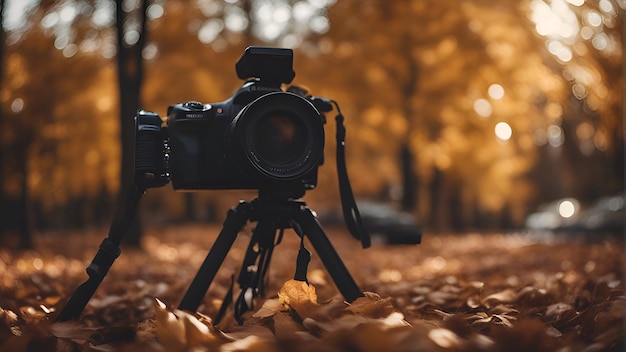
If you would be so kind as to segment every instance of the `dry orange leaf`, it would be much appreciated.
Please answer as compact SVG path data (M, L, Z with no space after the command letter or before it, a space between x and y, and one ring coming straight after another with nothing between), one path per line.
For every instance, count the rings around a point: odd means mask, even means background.
M392 313L397 312L396 308L392 305L391 298L381 298L378 294L370 292L365 292L365 296L357 299L346 309L346 311L371 318L385 318L391 315Z
M482 302L488 308L499 305L501 303L509 303L514 302L517 298L517 293L512 289L507 289L490 295L484 298Z
M227 341L226 337L214 327L208 317L202 317L200 319L193 315L184 311L177 309L173 311L168 310L164 303L157 299L155 301L156 333L159 342L169 351L185 351L193 347L202 346L212 346L216 347Z
M279 302L287 306L297 313L300 318L303 319L309 317L319 306L317 302L317 296L314 285L310 285L303 281L293 280L288 280L281 288L278 292L278 296Z
M289 280L282 286L278 293L278 295L280 302L292 306L290 305L306 302L317 304L317 297L314 286L310 285L303 281L293 280Z
M265 318L273 316L278 312L285 311L289 308L278 299L267 299L262 306L258 311L254 312L252 316L256 318Z
M441 328L436 328L429 331L428 336L431 340L439 346L443 348L458 348L462 343L462 339L455 333L447 329Z

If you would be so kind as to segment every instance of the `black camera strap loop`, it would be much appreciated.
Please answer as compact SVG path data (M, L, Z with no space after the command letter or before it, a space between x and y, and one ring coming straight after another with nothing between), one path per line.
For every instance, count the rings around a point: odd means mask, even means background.
M333 100L332 102L336 108L338 113L335 118L336 122L336 160L339 184L339 188L344 219L349 230L353 237L360 240L363 248L368 248L371 244L370 237L363 224L354 196L349 180L346 164L345 145L346 130L344 124L344 117L337 102Z
M294 280L306 282L307 284L309 283L307 277L308 266L311 260L311 253L305 246L304 238L305 234L300 225L294 221L292 221L292 227L296 233L300 238L300 248L297 255L296 264L296 268L294 276Z

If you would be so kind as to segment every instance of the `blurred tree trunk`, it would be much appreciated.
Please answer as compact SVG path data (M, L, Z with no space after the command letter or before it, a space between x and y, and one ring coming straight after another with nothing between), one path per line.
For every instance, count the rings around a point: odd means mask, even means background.
M402 210L409 211L415 209L417 201L417 177L414 171L414 156L410 149L410 145L407 143L403 143L400 148L400 160L402 176L402 189L403 191L401 201L401 206Z
M246 47L251 45L255 45L255 37L253 32L255 25L255 17L253 11L253 4L252 4L254 0L242 0L241 7L247 15L248 25L244 33L244 44Z
M436 230L441 230L442 225L441 214L440 208L441 208L443 192L444 176L443 172L439 168L435 167L433 169L433 175L431 179L429 187L430 191L429 198L429 212L430 216L429 219L423 219L424 224L432 226Z
M403 192L401 202L401 206L402 210L409 211L417 210L418 188L418 177L414 169L414 166L416 157L411 149L411 133L413 130L412 121L415 121L413 103L417 89L417 85L419 78L419 68L417 63L412 58L411 54L412 47L408 44L404 49L407 58L408 71L407 80L403 88L403 111L409 127L407 130L406 137L401 146L401 164ZM407 39L411 36L407 34L406 44L411 42Z
M196 221L197 219L196 213L197 214L196 194L191 192L186 192L184 193L183 193L185 209L184 210L184 219L187 221Z
M4 188L5 186L5 150L4 141L0 141L0 212L3 214L7 214L8 209L7 200ZM0 82L4 82L4 67L5 45L4 16L6 0L0 0ZM0 221L0 245L5 241L6 221ZM4 127L5 115L4 106L0 103L0 131L5 131Z
M2 144L0 148L0 210L5 217L0 223L0 243L9 241L13 245L17 244L19 248L32 248L32 234L28 208L28 152L33 139L29 136L21 136L22 143L11 142L8 146L5 139L1 138ZM4 82L5 68L5 34L3 20L5 15L6 1L1 0L0 7L0 82ZM14 170L16 178L19 178L19 189L13 194L8 194L6 189L7 175L8 170ZM0 131L5 131L8 112L3 105L0 109ZM11 239L8 234L17 230L17 238Z
M19 248L25 249L29 249L33 247L32 236L32 231L29 214L29 197L28 176L29 172L28 167L28 153L32 139L28 139L28 142L21 148L16 148L16 159L19 165L20 183L20 197L17 203L17 216L19 236Z
M116 0L116 19L118 50L117 54L120 114L120 133L122 150L121 157L121 175L120 190L118 198L118 210L126 200L128 191L133 181L134 173L134 124L133 117L140 106L141 88L143 77L143 64L142 53L146 40L146 18L147 0L142 0L139 9L132 12L124 11L124 0ZM138 213L137 213L126 235L125 244L139 247L142 231ZM132 30L137 30L139 37L136 42L129 41L127 36ZM131 18L139 24L138 28L130 28Z

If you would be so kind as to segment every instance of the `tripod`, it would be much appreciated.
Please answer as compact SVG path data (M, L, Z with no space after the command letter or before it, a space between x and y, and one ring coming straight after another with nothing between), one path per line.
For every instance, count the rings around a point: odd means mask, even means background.
M246 252L237 282L242 290L234 306L236 320L241 324L241 314L254 307L250 298L262 296L265 292L265 281L274 247L279 243L282 238L284 229L292 228L301 239L301 246L298 256L294 279L306 282L306 272L311 253L304 247L304 236L306 236L315 249L339 290L347 301L351 302L363 295L329 240L311 210L306 206L305 202L286 197L259 192L259 197L250 202L241 201L237 206L230 209L221 231L181 301L178 308L189 311L196 311L235 240L237 235L248 221L257 221L256 226ZM87 269L89 279L79 286L56 319L64 322L78 317L108 272L111 266L120 253L119 245L131 222L139 201L147 188L134 185L129 192L127 201L121 212L112 223L108 237L103 240L95 257ZM216 324L221 319L230 300L225 299L222 308L215 319Z
M264 285L274 247L280 242L285 228L292 228L301 239L301 246L298 256L294 279L306 282L306 269L311 255L304 246L304 236L306 236L315 249L339 290L347 301L351 302L363 295L329 240L312 212L303 201L277 198L269 198L261 196L251 202L241 202L229 211L222 230L179 305L180 310L196 311L216 274L236 238L237 234L248 221L258 221L247 249L237 281L241 290L234 307L236 320L241 323L240 317L243 312L253 308L251 298L264 295ZM217 323L222 315L218 314Z

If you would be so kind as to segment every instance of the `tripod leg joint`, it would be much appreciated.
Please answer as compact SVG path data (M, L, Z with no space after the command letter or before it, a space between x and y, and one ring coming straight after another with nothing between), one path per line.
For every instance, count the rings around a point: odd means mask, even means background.
M96 255L86 270L90 277L103 277L105 276L115 260L120 254L121 252L120 248L110 239L107 236L102 242Z

